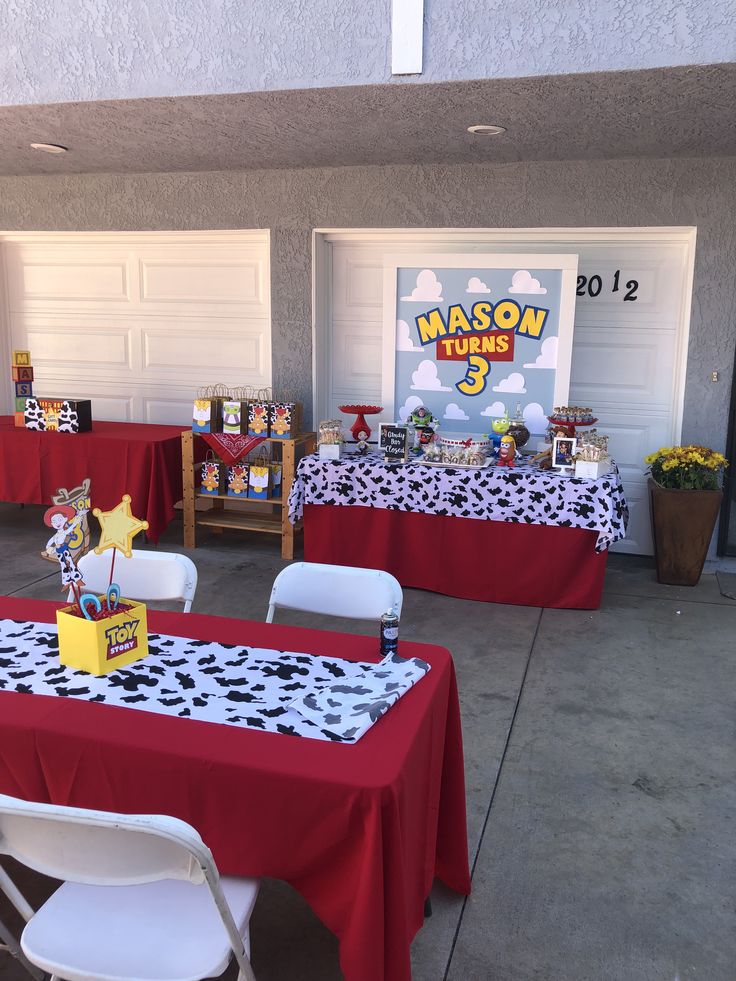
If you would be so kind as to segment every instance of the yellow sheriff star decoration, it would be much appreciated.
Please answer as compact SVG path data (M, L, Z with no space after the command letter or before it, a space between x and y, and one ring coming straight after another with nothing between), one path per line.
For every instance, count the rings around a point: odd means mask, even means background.
M149 525L147 521L137 518L132 514L130 506L131 496L125 493L120 503L112 510L105 512L96 507L92 513L99 521L101 528L101 535L99 545L93 550L97 555L110 548L117 548L129 559L132 555L132 538L141 531L148 529Z

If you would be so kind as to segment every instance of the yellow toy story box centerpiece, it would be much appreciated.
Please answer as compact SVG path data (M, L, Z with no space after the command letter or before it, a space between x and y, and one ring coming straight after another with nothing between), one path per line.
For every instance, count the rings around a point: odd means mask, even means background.
M113 510L105 512L96 507L93 511L101 526L100 543L94 550L97 555L112 548L109 584L105 596L83 591L83 578L70 553L66 538L75 530L58 517L59 508L50 508L46 515L48 524L56 530L52 540L61 566L63 589L70 588L75 602L57 611L58 640L61 664L97 675L103 675L147 656L148 648L146 609L145 604L121 598L119 586L113 581L116 554L119 549L127 560L132 556L132 540L135 535L148 528L148 522L137 518L131 513L130 496L126 494Z

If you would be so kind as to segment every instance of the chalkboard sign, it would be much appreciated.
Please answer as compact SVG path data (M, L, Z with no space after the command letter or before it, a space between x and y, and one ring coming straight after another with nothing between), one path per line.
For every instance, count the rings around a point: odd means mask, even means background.
M409 443L409 434L408 427L396 425L380 424L380 447L383 451L385 461L390 462L404 462L408 461Z

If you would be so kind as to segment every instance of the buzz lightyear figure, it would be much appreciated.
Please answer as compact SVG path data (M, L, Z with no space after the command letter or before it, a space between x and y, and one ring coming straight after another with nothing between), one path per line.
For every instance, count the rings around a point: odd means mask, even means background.
M413 451L416 455L424 452L424 448L431 443L440 424L438 420L426 406L419 406L410 414L410 421L415 431L414 436Z

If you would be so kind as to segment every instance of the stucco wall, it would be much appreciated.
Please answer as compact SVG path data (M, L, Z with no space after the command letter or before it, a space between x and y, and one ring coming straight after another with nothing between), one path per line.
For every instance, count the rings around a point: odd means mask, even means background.
M5 0L0 6L0 103L5 105L254 91L386 82L390 80L390 0L162 0ZM425 44L423 81L525 76L714 63L734 59L733 24L736 17L736 0L448 0L425 0Z
M698 237L683 439L710 444L720 450L725 446L731 378L736 344L736 157L702 160L635 160L464 166L357 168L230 173L14 178L0 179L0 230L208 229L262 227L272 229L272 284L274 384L298 391L309 416L311 404L311 232L314 227L501 227L697 225ZM719 370L721 380L715 384L710 381L710 372Z

